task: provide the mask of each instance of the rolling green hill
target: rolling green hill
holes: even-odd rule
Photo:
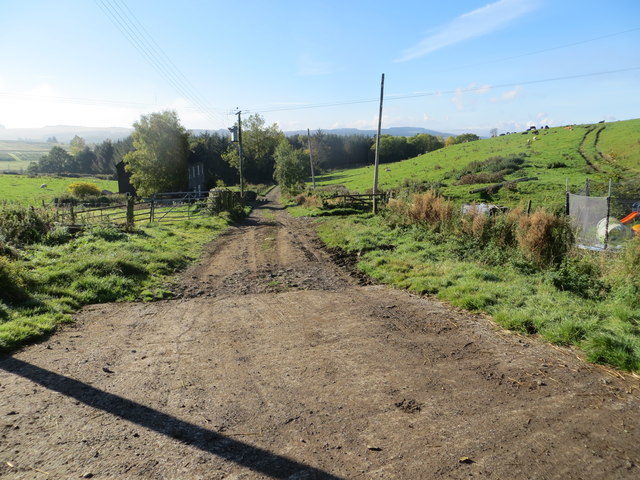
[[[517,133],[451,146],[410,159],[395,163],[380,165],[379,186],[384,190],[420,183],[436,187],[444,194],[458,201],[489,201],[510,206],[530,199],[537,206],[558,208],[564,203],[565,181],[569,182],[570,189],[574,192],[583,188],[587,179],[591,181],[593,195],[603,191],[610,177],[622,189],[634,184],[640,190],[640,119],[612,123],[580,125],[539,130],[538,135]],[[371,189],[373,180],[373,165],[355,169],[336,171],[317,178],[317,185],[324,186],[342,184],[349,190],[363,192]],[[525,177],[536,177],[537,180],[513,184],[490,193],[468,193],[473,189]],[[504,163],[510,163],[503,180],[487,179],[477,175],[500,167]],[[470,183],[461,184],[460,177],[466,172],[473,172],[475,167],[476,177],[468,176],[465,180]],[[500,156],[506,162],[495,159]]]
[[[4,140],[0,142],[0,172],[21,172],[26,170],[30,162],[37,162],[41,156],[49,152],[55,144],[43,142],[29,142]]]

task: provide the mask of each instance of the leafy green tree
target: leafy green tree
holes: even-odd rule
[[[457,144],[461,143],[465,143],[478,140],[481,138],[477,135],[472,133],[465,133],[455,137],[455,143]]]
[[[74,171],[75,166],[74,163],[74,158],[61,147],[55,146],[51,148],[48,154],[43,155],[39,160],[35,169],[37,172],[46,173],[58,173]]]
[[[382,163],[394,162],[408,158],[411,156],[408,148],[406,137],[387,135],[382,135],[380,138],[380,144],[379,161]],[[371,151],[375,154],[375,142],[371,147]]]
[[[74,173],[97,173],[94,169],[94,165],[96,161],[96,155],[89,147],[85,146],[81,151],[74,155]]]
[[[295,149],[286,138],[282,138],[278,144],[274,152],[275,164],[274,178],[281,188],[290,194],[300,190],[304,184],[306,177],[306,163],[308,158],[304,151],[300,149]]]
[[[242,121],[243,167],[243,175],[249,182],[256,183],[268,182],[272,179],[275,165],[274,152],[280,141],[285,138],[283,134],[275,123],[270,126],[266,126],[264,118],[257,114],[253,114]],[[226,161],[235,168],[239,168],[238,146],[234,144],[229,146],[223,156]]]
[[[408,139],[407,141],[412,151],[412,155],[419,155],[439,149],[444,147],[444,139],[428,134],[424,133],[422,134],[418,134]]]
[[[75,135],[70,142],[69,147],[69,148],[71,155],[76,156],[80,153],[86,148],[86,144],[85,140],[77,135]]]
[[[113,143],[109,138],[103,142],[97,145],[94,149],[95,158],[93,166],[93,171],[97,173],[108,174],[114,174],[116,171],[115,165],[116,155],[116,150]]]
[[[134,123],[133,142],[134,150],[126,154],[123,159],[126,165],[127,171],[131,172],[131,182],[140,195],[148,195],[158,192],[178,191],[186,187],[187,181],[187,159],[189,152],[188,135],[174,111],[165,111],[141,116],[140,120]]]

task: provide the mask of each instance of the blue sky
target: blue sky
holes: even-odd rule
[[[276,122],[283,130],[349,127],[376,128],[381,74],[385,73],[384,127],[415,126],[453,133],[471,131],[486,135],[495,127],[501,132],[519,130],[533,124],[554,126],[577,123],[640,118],[640,3],[636,0],[602,0],[390,1],[196,1],[86,0],[30,1],[0,0],[0,125],[11,128],[51,125],[130,126],[143,114],[174,108],[187,128],[219,129],[233,125],[235,108],[262,115],[269,124]]]

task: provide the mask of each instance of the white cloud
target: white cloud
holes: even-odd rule
[[[472,81],[467,87],[463,88],[457,88],[451,100],[455,104],[457,111],[464,111],[468,102],[469,98],[467,94],[483,95],[487,93],[491,90],[491,85],[479,85]],[[475,101],[471,101],[472,104],[475,104]]]
[[[494,97],[489,100],[494,103],[501,102],[507,102],[512,100],[519,96],[523,90],[523,86],[517,86],[512,89],[502,93],[499,97]]]
[[[425,38],[417,44],[404,50],[401,55],[396,61],[401,62],[412,60],[428,54],[451,45],[488,34],[500,29],[534,9],[538,6],[538,0],[500,0],[462,15],[456,18],[449,23],[440,27],[437,32]]]

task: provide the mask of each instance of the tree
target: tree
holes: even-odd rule
[[[276,148],[280,141],[285,138],[283,134],[275,123],[270,126],[265,126],[265,120],[258,114],[253,114],[242,121],[243,165],[243,175],[249,182],[256,183],[268,182],[272,179],[275,165],[274,154]],[[223,156],[228,163],[237,169],[239,168],[239,156],[237,150],[237,145],[230,145]]]
[[[465,133],[455,137],[455,143],[457,144],[461,143],[465,143],[478,140],[481,138],[477,135],[472,133]]]
[[[408,143],[412,150],[412,155],[419,155],[439,149],[444,147],[444,141],[442,138],[434,136],[429,134],[424,133],[422,134],[418,134],[408,139],[407,143]]]
[[[282,138],[278,144],[274,153],[275,163],[274,178],[279,185],[288,193],[293,193],[301,189],[304,184],[306,176],[306,170],[307,156],[302,149],[295,150],[286,138]]]
[[[74,158],[70,155],[61,147],[55,146],[51,148],[48,154],[43,155],[39,160],[35,169],[37,172],[48,173],[60,173],[73,171],[74,167]]]
[[[86,148],[86,144],[85,140],[77,135],[75,135],[70,142],[69,147],[69,148],[71,155],[76,156]]]
[[[387,135],[385,134],[380,137],[380,142],[379,161],[382,163],[394,162],[405,159],[409,157],[406,137]],[[375,142],[371,147],[372,152],[375,152]]]
[[[105,141],[97,145],[94,149],[95,158],[93,168],[94,172],[105,174],[114,174],[116,171],[115,164],[116,154],[116,150],[111,140],[107,138]]]
[[[96,155],[87,145],[83,149],[74,156],[74,173],[95,173],[94,167],[96,160]]]
[[[493,138],[498,136],[498,129],[496,128],[492,128],[490,131],[490,136]]]
[[[178,191],[186,187],[187,181],[187,159],[189,152],[188,135],[174,111],[165,111],[160,113],[153,113],[149,115],[142,115],[140,120],[134,124],[133,141],[134,150],[126,154],[123,159],[127,169],[131,174],[131,183],[140,195],[148,195],[158,192]]]

